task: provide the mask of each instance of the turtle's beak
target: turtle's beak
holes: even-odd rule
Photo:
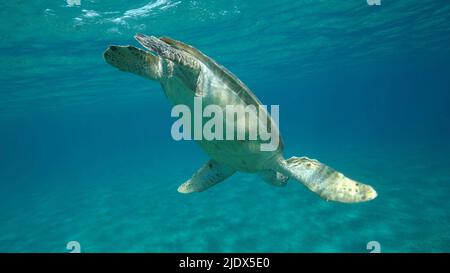
[[[118,46],[112,46],[114,45],[110,46],[104,51],[103,56],[104,60],[109,64],[115,67],[117,67],[116,57],[116,53],[118,50]]]

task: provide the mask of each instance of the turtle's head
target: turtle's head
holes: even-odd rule
[[[103,55],[106,62],[122,71],[133,73],[150,79],[157,80],[161,79],[162,71],[161,58],[155,56],[150,53],[132,46],[118,46],[112,45],[107,48]]]
[[[138,34],[134,38],[149,51],[142,50],[132,46],[109,46],[104,53],[104,58],[106,62],[120,70],[133,73],[147,78],[160,81],[167,78],[174,78],[179,79],[189,88],[195,90],[198,77],[202,66],[200,61],[195,57],[188,50],[181,48],[177,41],[167,38],[157,38],[153,36],[149,36]]]

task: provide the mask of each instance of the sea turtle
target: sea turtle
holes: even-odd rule
[[[212,59],[193,47],[167,37],[159,38],[136,33],[135,38],[147,51],[131,46],[109,46],[104,53],[104,59],[111,65],[123,71],[130,72],[152,80],[159,81],[168,99],[175,105],[182,104],[192,108],[194,98],[201,98],[204,107],[213,104],[223,108],[229,105],[253,105],[258,107],[262,104],[251,91],[234,75]],[[211,159],[203,166],[188,180],[179,186],[178,191],[182,193],[201,192],[222,181],[239,171],[258,174],[267,182],[276,186],[284,186],[289,178],[293,179],[301,183],[324,199],[334,201],[349,203],[368,201],[374,199],[377,195],[376,191],[370,186],[355,181],[349,178],[316,160],[305,157],[292,157],[286,160],[282,155],[283,145],[281,137],[277,134],[279,144],[275,150],[262,151],[259,144],[264,142],[259,137],[255,140],[198,140],[197,143],[201,146]],[[262,114],[259,118],[268,118],[267,125],[273,131],[278,132],[278,127],[264,108],[260,108]],[[248,129],[249,123],[245,123],[245,129]],[[223,123],[229,122],[226,118]]]

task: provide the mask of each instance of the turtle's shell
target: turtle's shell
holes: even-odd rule
[[[235,87],[234,90],[239,90],[239,96],[243,99],[246,104],[258,106],[263,104],[259,100],[251,91],[246,85],[227,69],[212,59],[195,48],[179,41],[174,40],[168,37],[162,37],[159,39],[170,45],[193,56],[199,60],[218,76],[221,77],[224,83],[231,87]]]
[[[255,171],[259,170],[262,163],[267,159],[279,154],[283,149],[283,142],[279,134],[279,145],[277,151],[263,152],[258,149],[255,149],[255,145],[259,145],[260,141],[200,141],[199,144],[209,154],[219,162],[225,160],[235,168],[247,171]],[[201,62],[217,77],[226,85],[247,105],[253,105],[258,108],[262,104],[246,85],[227,69],[195,48],[191,46],[167,37],[161,37],[160,40],[179,50],[192,56],[196,59]],[[269,127],[278,131],[278,127],[264,108],[260,109],[258,118],[266,118]]]

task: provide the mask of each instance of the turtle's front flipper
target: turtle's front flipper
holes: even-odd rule
[[[360,183],[346,177],[342,174],[323,164],[315,160],[310,159],[306,157],[293,157],[287,160],[280,160],[279,171],[288,176],[300,182],[306,186],[312,191],[319,195],[322,199],[347,203],[353,203],[369,201],[377,197],[377,193],[371,186]]]
[[[213,160],[210,160],[195,173],[192,178],[180,185],[177,192],[183,193],[200,192],[205,190],[211,187],[224,180],[230,176],[235,173],[236,170],[227,166],[221,164]]]

